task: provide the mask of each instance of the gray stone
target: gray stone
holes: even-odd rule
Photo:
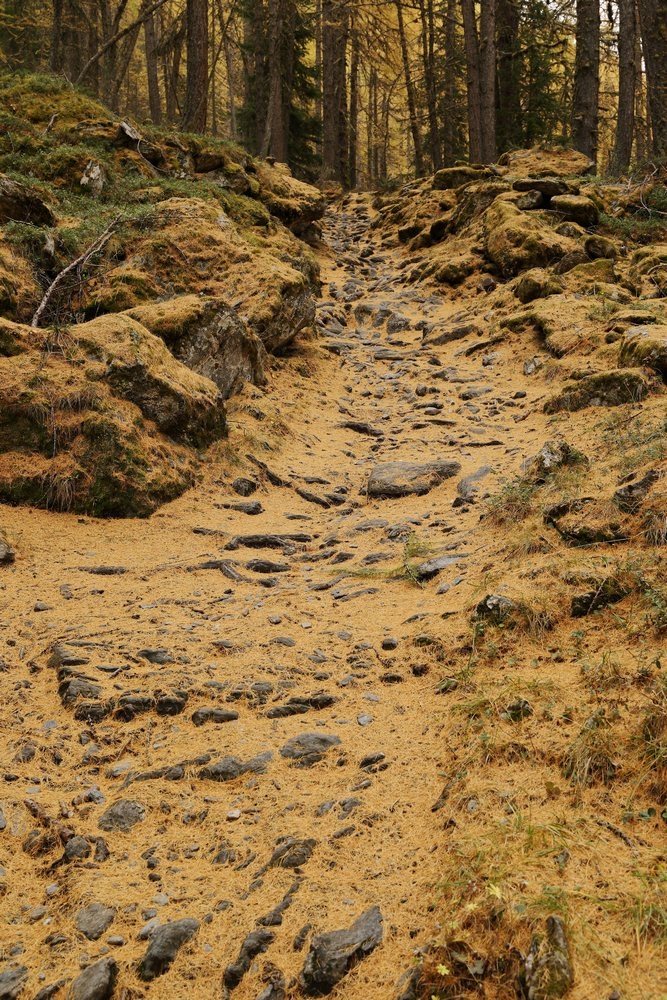
[[[191,918],[185,918],[162,925],[154,930],[147,950],[139,964],[138,971],[139,977],[144,980],[150,981],[166,972],[173,962],[181,946],[191,940],[199,928],[199,921]]]
[[[68,1000],[110,1000],[113,994],[118,969],[116,961],[112,958],[105,958],[84,970],[72,983]]]
[[[367,487],[367,496],[377,498],[395,498],[413,495],[424,495],[447,479],[457,474],[462,466],[456,461],[434,460],[426,463],[417,463],[398,461],[379,464],[372,470]]]
[[[28,978],[28,969],[24,966],[17,966],[0,974],[0,1000],[15,1000],[21,992]]]
[[[319,996],[328,994],[347,973],[352,966],[372,952],[381,942],[383,937],[382,916],[378,907],[374,906],[361,915],[349,929],[335,931],[317,935],[313,938],[300,979],[301,984],[308,996]]]
[[[98,902],[95,902],[78,911],[75,918],[75,923],[77,928],[84,936],[90,940],[98,940],[105,932],[109,927],[113,921],[115,916],[115,910]]]
[[[145,815],[145,809],[143,805],[133,800],[121,799],[109,807],[100,818],[98,822],[99,828],[110,832],[114,831],[127,832],[144,819]]]
[[[341,741],[337,735],[310,733],[304,733],[290,739],[280,750],[281,756],[294,761],[299,766],[308,767],[322,760],[327,751],[336,745],[340,745]]]

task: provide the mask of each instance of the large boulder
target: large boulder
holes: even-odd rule
[[[661,375],[663,379],[667,381],[667,324],[654,324],[646,326],[633,326],[628,329],[621,342],[619,353],[619,364],[626,366],[642,366],[652,369]]]
[[[103,317],[64,334],[46,330],[36,330],[2,321],[2,338],[5,348],[0,359],[0,500],[106,516],[145,516],[193,484],[196,468],[196,455],[175,440],[206,444],[225,433],[224,406],[218,388],[174,359],[161,341],[127,316]]]
[[[488,178],[493,176],[493,172],[489,168],[466,165],[459,165],[442,169],[436,172],[433,178],[432,186],[434,190],[444,190],[455,189],[468,184]]]
[[[261,341],[240,319],[237,312],[220,299],[205,298],[195,295],[186,295],[159,302],[146,304],[130,310],[128,314],[165,342],[173,354],[189,368],[216,384],[224,400],[240,391],[247,382],[263,386],[266,381],[265,371],[266,351]]]
[[[508,168],[507,173],[515,177],[525,177],[536,178],[547,177],[560,178],[577,176],[588,173],[596,166],[587,156],[571,148],[559,147],[548,148],[534,147],[530,149],[508,151],[497,160],[500,165]]]
[[[412,495],[424,495],[445,480],[454,476],[460,471],[460,465],[457,461],[435,460],[423,463],[396,461],[378,464],[372,471],[367,484],[367,493],[370,498],[397,498]]]
[[[485,248],[487,257],[505,277],[511,277],[527,269],[553,264],[576,247],[574,241],[557,233],[534,215],[527,215],[515,205],[501,198],[496,199],[484,214]]]
[[[255,235],[251,244],[219,204],[194,198],[170,198],[156,205],[154,224],[125,248],[125,259],[102,274],[87,290],[84,306],[88,315],[128,310],[147,302],[189,294],[226,300],[270,352],[278,350],[290,343],[300,331],[313,325],[315,311],[314,291],[318,288],[318,266],[309,251],[287,230],[279,227],[268,236]]]
[[[647,396],[649,389],[648,381],[640,371],[629,369],[617,369],[609,371],[585,376],[575,383],[566,385],[559,394],[547,402],[544,407],[544,412],[550,414],[562,411],[575,411],[592,406],[613,406],[639,402]]]
[[[39,226],[54,226],[55,218],[51,210],[39,196],[28,186],[11,179],[4,174],[0,174],[0,225],[10,221],[24,222]]]
[[[178,441],[197,446],[206,446],[222,436],[226,428],[225,409],[221,394],[209,381],[175,360],[161,339],[153,335],[132,317],[120,314],[100,317],[76,328],[77,341],[89,360],[89,377],[98,377],[110,386],[114,394],[135,404],[147,419],[154,421],[161,431]]]
[[[260,187],[260,196],[270,212],[288,227],[296,236],[307,236],[312,225],[323,217],[326,207],[326,199],[320,190],[293,177],[287,164],[271,164],[266,161],[258,161],[256,165],[257,176]]]
[[[574,222],[584,228],[588,228],[597,225],[599,221],[599,210],[596,204],[589,198],[584,196],[571,194],[555,195],[551,200],[551,209],[559,213],[564,220]]]

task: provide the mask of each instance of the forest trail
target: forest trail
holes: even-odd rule
[[[513,379],[535,346],[499,346],[477,337],[430,350],[440,323],[453,317],[460,304],[410,286],[410,257],[376,242],[367,198],[354,196],[326,217],[318,341],[284,363],[266,392],[250,388],[238,404],[228,452],[241,455],[238,465],[210,463],[203,483],[146,521],[101,521],[34,510],[5,509],[5,524],[21,555],[2,589],[6,620],[0,652],[15,682],[2,708],[2,833],[3,955],[27,970],[30,997],[109,954],[118,964],[117,997],[214,998],[247,936],[263,923],[274,936],[232,992],[240,1000],[294,996],[312,933],[349,927],[362,913],[377,905],[383,917],[384,942],[349,973],[331,995],[349,1000],[386,1000],[402,995],[401,976],[438,930],[438,883],[452,825],[474,823],[475,796],[456,797],[456,821],[448,808],[435,812],[450,766],[444,755],[441,651],[470,637],[466,612],[479,598],[493,530],[479,525],[480,499],[541,446],[545,420],[536,404],[545,385]],[[460,470],[420,496],[369,497],[373,469],[388,462],[460,462]],[[142,985],[135,969],[147,946],[146,923],[199,920],[199,930],[160,980]],[[81,935],[82,910],[94,903],[109,908],[109,923],[95,941]],[[63,824],[76,834],[80,852],[53,865],[53,833]],[[245,499],[231,486],[238,477],[255,479],[259,488]],[[258,446],[269,424],[281,444],[271,452]]]

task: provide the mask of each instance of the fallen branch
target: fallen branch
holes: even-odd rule
[[[31,328],[38,328],[43,314],[56,289],[65,277],[74,270],[86,264],[91,257],[100,252],[111,238],[122,219],[120,215],[106,229],[81,255],[60,271],[46,291],[31,321]]]

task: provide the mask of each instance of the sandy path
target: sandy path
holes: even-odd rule
[[[233,995],[241,1000],[262,996],[264,962],[280,967],[289,985],[299,973],[309,946],[295,951],[293,941],[305,924],[318,931],[345,927],[372,904],[381,907],[385,943],[353,970],[332,995],[356,1000],[393,997],[417,947],[432,937],[439,867],[447,836],[431,807],[441,791],[441,704],[433,693],[439,665],[417,636],[443,635],[450,614],[470,604],[469,567],[481,564],[485,552],[473,533],[480,514],[457,484],[471,474],[488,469],[472,488],[483,494],[540,442],[539,420],[524,431],[520,452],[506,445],[531,398],[516,398],[490,348],[467,355],[457,344],[424,351],[420,321],[439,326],[456,312],[440,295],[428,296],[411,288],[391,251],[375,249],[366,204],[361,198],[327,221],[320,345],[302,378],[294,360],[277,373],[268,392],[248,394],[258,439],[267,431],[261,411],[281,414],[280,449],[262,452],[245,424],[231,445],[260,459],[291,485],[275,486],[250,463],[211,465],[201,485],[145,522],[96,520],[7,508],[2,519],[18,550],[17,563],[1,577],[3,686],[2,809],[6,826],[0,836],[3,900],[1,957],[29,969],[27,997],[109,953],[120,965],[115,996],[219,997],[223,972],[256,922],[298,884],[266,955],[257,959]],[[376,462],[456,459],[462,471],[424,496],[367,501],[364,486]],[[165,976],[148,985],[138,982],[134,966],[147,947],[137,933],[154,916],[162,922],[194,916],[202,926]],[[279,753],[288,740],[308,732],[340,739],[311,767],[297,767]],[[76,913],[93,901],[115,908],[114,921],[97,941],[87,940],[75,926]],[[128,832],[102,832],[97,821],[120,798],[140,802],[144,817]],[[310,858],[294,871],[278,865],[263,871],[281,837],[315,841]],[[85,663],[61,667],[61,696],[75,674],[87,680],[69,707],[60,706],[52,648],[62,642]],[[219,506],[244,500],[230,488],[234,476],[257,474],[262,513],[254,516]],[[443,553],[453,561],[422,587],[387,573]],[[224,782],[211,780],[202,769],[230,755],[244,763],[270,753],[252,770]],[[54,822],[90,840],[91,855],[59,865],[63,850]],[[233,537],[253,533],[308,535],[275,548],[227,547]],[[238,719],[194,725],[191,717],[201,707],[234,711]],[[270,717],[290,699],[301,699],[298,715]],[[376,435],[340,426],[345,420],[368,423]],[[100,861],[93,839],[104,836],[109,857]],[[34,819],[24,801],[37,802],[48,819]],[[384,755],[367,771],[359,763],[372,754]],[[324,499],[325,507],[297,493],[295,487]],[[123,569],[116,574],[89,573],[99,567]],[[279,566],[247,567],[256,558]]]

